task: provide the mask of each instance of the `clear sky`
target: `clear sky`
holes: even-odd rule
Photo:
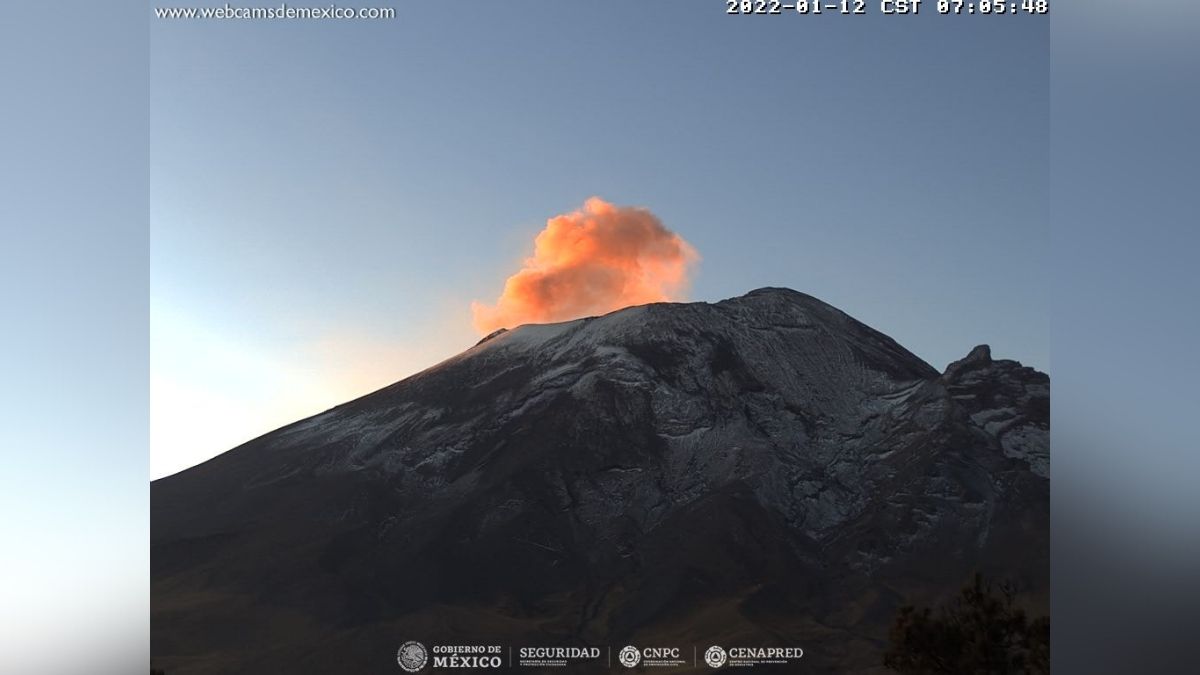
[[[689,299],[715,301],[763,286],[786,286],[815,295],[891,336],[939,369],[985,341],[997,356],[1049,369],[1048,219],[1048,21],[1023,17],[918,16],[728,17],[723,2],[655,2],[396,3],[399,18],[389,21],[153,21],[151,49],[151,476],[171,474],[277,427],[399,379],[472,344],[471,300],[493,302],[549,217],[578,208],[589,196],[648,208],[700,253]]]

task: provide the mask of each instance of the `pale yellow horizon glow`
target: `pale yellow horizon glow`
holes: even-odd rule
[[[283,348],[242,335],[231,335],[164,303],[152,303],[151,324],[150,433],[150,479],[168,476],[205,461],[261,435],[363,395],[414,374],[469,346],[472,335],[466,321],[451,339],[426,339],[418,343],[395,344],[382,338],[345,333],[299,337]]]

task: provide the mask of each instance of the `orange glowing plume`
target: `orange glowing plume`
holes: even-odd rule
[[[645,208],[617,206],[593,196],[579,210],[551,218],[536,238],[533,256],[525,260],[523,268],[508,278],[503,291],[494,306],[472,302],[475,328],[482,334],[527,323],[547,323],[606,313],[627,306],[680,299],[687,290],[690,272],[699,255],[683,238],[666,228],[656,216]]]

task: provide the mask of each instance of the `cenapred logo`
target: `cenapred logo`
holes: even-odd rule
[[[732,668],[758,666],[773,666],[788,665],[804,657],[804,651],[801,647],[788,646],[754,647],[736,646],[725,649],[719,646],[712,646],[704,654],[706,664],[713,668],[720,668],[727,665]]]
[[[635,646],[625,646],[618,654],[618,659],[621,664],[628,668],[632,668],[638,665],[641,659],[640,651]]]
[[[428,653],[425,647],[422,643],[415,641],[407,641],[401,645],[397,653],[397,663],[406,671],[412,673],[418,672],[425,666],[428,660]]]

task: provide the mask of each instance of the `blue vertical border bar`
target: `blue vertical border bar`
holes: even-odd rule
[[[148,143],[149,5],[134,1],[56,0],[52,2],[5,2],[0,9],[0,80],[4,85],[0,115],[0,360],[4,363],[0,397],[0,536],[5,551],[0,566],[0,622],[6,634],[0,644],[0,672],[57,675],[147,672],[149,659],[148,318]]]
[[[1200,43],[1194,38],[1200,22],[1200,4],[1178,0],[1140,4],[1113,0],[1052,0],[1051,25],[1052,467],[1052,672],[1056,675],[1194,671],[1197,608],[1200,604],[1200,457],[1195,424],[1200,364],[1196,350],[1200,333],[1200,248],[1198,170],[1200,147]]]

